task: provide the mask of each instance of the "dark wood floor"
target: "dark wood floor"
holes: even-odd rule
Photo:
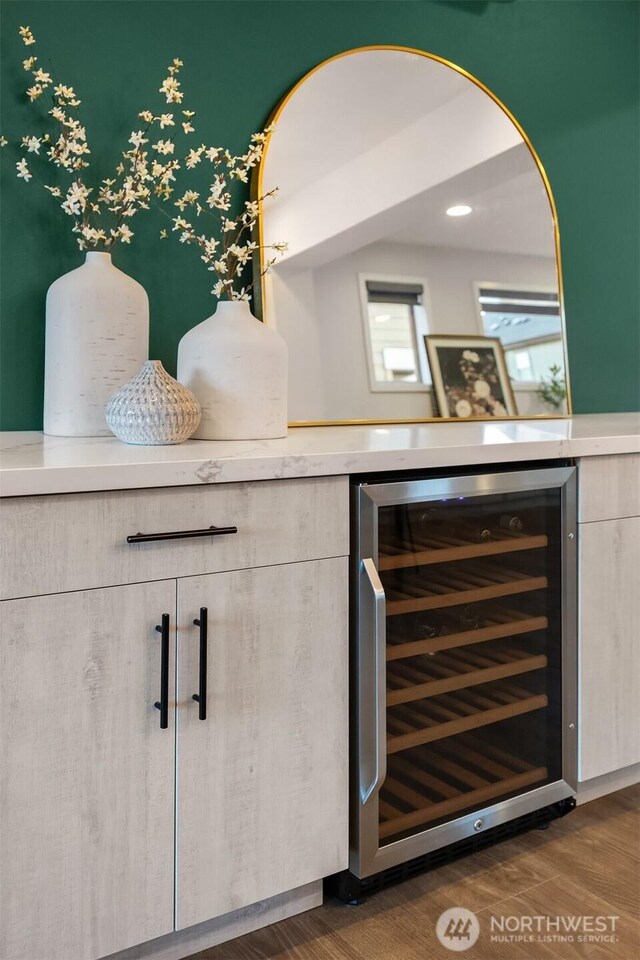
[[[424,960],[452,958],[457,955],[474,960],[534,960],[587,958],[591,960],[640,960],[640,788],[632,787],[584,805],[543,831],[534,831],[384,891],[358,907],[346,907],[334,902],[230,942],[194,955],[190,960]],[[490,916],[580,916],[587,915],[617,916],[615,943],[560,942],[491,943]],[[461,953],[452,952],[439,943],[434,926],[441,912],[458,905],[477,913],[481,933],[475,945]]]

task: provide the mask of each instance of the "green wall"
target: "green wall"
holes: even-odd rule
[[[172,57],[183,58],[182,85],[197,112],[198,138],[241,151],[250,132],[262,127],[273,106],[297,79],[318,62],[342,50],[367,44],[394,43],[422,48],[458,63],[488,85],[509,107],[527,131],[549,176],[559,210],[573,399],[576,413],[640,409],[639,178],[640,142],[638,36],[640,4],[635,0],[515,0],[499,2],[444,0],[264,0],[260,2],[216,0],[78,0],[74,2],[2,0],[2,131],[9,137],[26,132],[30,113],[23,97],[25,75],[20,64],[26,50],[15,34],[19,25],[29,24],[37,37],[41,59],[49,55],[57,75],[80,93],[94,157],[108,152],[105,176],[133,126],[136,111],[158,103],[156,90]],[[53,279],[83,262],[69,231],[69,221],[37,184],[16,181],[12,163],[5,158],[2,171],[3,202],[0,347],[1,351],[0,413],[2,429],[41,429],[45,294]],[[174,372],[177,343],[185,331],[211,313],[210,278],[192,249],[157,240],[159,224],[153,214],[135,221],[136,243],[116,249],[115,262],[146,286],[151,302],[151,354]]]

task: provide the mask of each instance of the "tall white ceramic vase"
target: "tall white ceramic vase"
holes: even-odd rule
[[[185,334],[178,347],[177,379],[194,393],[201,405],[202,413],[200,424],[192,437],[200,439],[264,439],[285,437],[287,432],[287,348],[283,339],[276,331],[257,320],[252,314],[247,301],[221,301],[213,315]]]
[[[105,404],[115,392],[134,377],[148,357],[149,311],[147,294],[141,285],[113,265],[109,253],[89,252],[83,265],[57,279],[48,290],[46,304],[45,380],[44,395],[44,433],[56,436],[107,436],[111,434],[105,420]]]

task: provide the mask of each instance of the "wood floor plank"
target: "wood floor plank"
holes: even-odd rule
[[[585,804],[544,831],[532,831],[383,891],[357,907],[345,907],[332,900],[319,908],[198,954],[188,960],[445,960],[454,955],[440,944],[434,931],[439,914],[453,906],[463,906],[479,915],[481,930],[479,941],[462,955],[471,960],[636,960],[640,955],[640,860],[640,824],[638,814],[640,791],[637,787]],[[620,940],[617,944],[525,943],[490,942],[490,916],[579,914],[618,915]]]
[[[567,834],[556,838],[551,833],[553,826],[544,834],[532,832],[513,839],[510,843],[517,850],[527,850],[535,855],[539,861],[555,867],[556,871],[573,878],[588,890],[611,904],[615,909],[635,913],[638,909],[638,859],[634,852],[626,852],[611,844],[602,831],[590,830],[588,824],[582,824],[579,829],[567,827]]]
[[[579,942],[577,933],[559,934],[565,936],[565,940],[551,943],[551,948],[567,960],[578,960],[605,957],[613,959],[638,957],[640,953],[640,922],[635,917],[624,912],[619,913],[607,902],[594,895],[580,884],[564,874],[490,907],[480,914],[481,924],[483,919],[490,923],[490,916],[499,917],[543,916],[572,918],[580,918],[584,916],[603,917],[616,916],[615,927],[610,927],[606,934],[617,937],[616,942],[597,941],[598,933],[588,933],[584,935],[594,938],[591,942]]]

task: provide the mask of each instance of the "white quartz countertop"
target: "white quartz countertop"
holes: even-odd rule
[[[640,452],[640,412],[578,416],[555,420],[435,423],[382,426],[292,427],[285,439],[262,441],[191,441],[175,446],[129,446],[113,438],[53,438],[37,432],[0,432],[0,496],[14,496],[257,480],[455,466]]]

